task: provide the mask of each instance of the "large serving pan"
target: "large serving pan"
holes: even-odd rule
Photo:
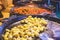
[[[0,36],[0,40],[3,40],[2,35],[3,33],[4,35],[5,31],[7,28],[10,29],[12,28],[12,26],[19,24],[19,21],[28,17],[29,16],[22,15],[20,16],[14,16],[10,17],[7,21],[3,23],[3,27],[1,28],[3,28],[0,33],[1,33]],[[51,17],[48,15],[43,16],[41,15],[31,15],[34,17],[43,18],[47,20],[55,22],[59,24],[60,24],[60,19],[52,17]]]

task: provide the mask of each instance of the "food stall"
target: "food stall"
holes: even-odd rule
[[[7,12],[11,15],[7,18],[5,18],[1,20],[2,24],[0,27],[0,40],[60,40],[60,19],[56,16],[55,12],[56,14],[56,9],[55,4],[54,6],[52,2],[54,1],[51,2],[51,0],[46,0],[48,1],[43,0],[45,1],[41,0],[27,0],[29,1],[25,0],[11,0],[11,4],[10,2],[11,5],[13,4],[14,6],[9,6],[11,7],[8,6],[9,9],[10,7],[9,12],[6,8],[7,11],[5,12]]]

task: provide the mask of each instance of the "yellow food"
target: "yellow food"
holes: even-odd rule
[[[30,16],[29,17],[25,19],[20,21],[20,23],[27,23],[22,25],[20,24],[12,28],[10,29],[12,30],[7,29],[6,32],[3,37],[4,37],[4,40],[34,40],[32,39],[36,36],[39,36],[41,30],[42,31],[46,29],[47,21],[45,19],[41,18],[36,18],[38,17],[32,18],[34,17]]]

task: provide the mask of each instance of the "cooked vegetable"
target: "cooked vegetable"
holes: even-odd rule
[[[21,14],[30,15],[35,15],[40,14],[46,12],[47,14],[51,14],[51,11],[41,8],[35,7],[18,7],[20,8],[16,8],[15,7],[14,12]]]
[[[20,23],[27,23],[22,25],[21,24],[17,25],[12,28],[11,27],[11,31],[10,29],[6,29],[6,31],[4,35],[3,34],[4,40],[33,40],[34,37],[38,37],[42,30],[43,32],[47,27],[46,28],[47,22],[45,19],[41,18],[36,18],[38,17],[32,18],[34,17],[30,16],[29,17],[25,19],[20,21]]]

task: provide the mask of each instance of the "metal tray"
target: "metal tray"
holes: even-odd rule
[[[4,22],[5,25],[2,26],[4,27],[0,35],[0,40],[3,40],[2,35],[3,34],[4,34],[7,27],[9,29],[13,26],[19,24],[19,21],[28,17],[29,16],[23,15],[19,16],[13,16],[8,19],[7,22]],[[43,16],[41,15],[30,15],[33,17],[43,18],[47,20],[55,22],[59,24],[60,24],[60,19],[52,17],[51,17],[48,15]],[[15,21],[12,21],[13,20]]]

